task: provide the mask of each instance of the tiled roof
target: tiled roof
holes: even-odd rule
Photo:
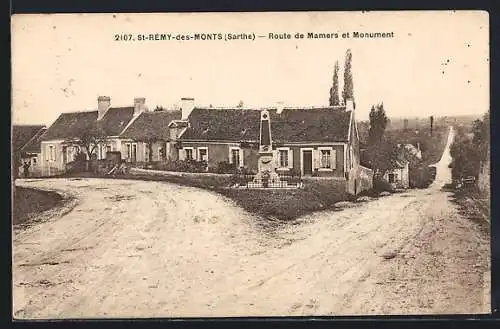
[[[18,151],[36,135],[37,135],[39,131],[45,127],[44,125],[12,125],[12,146],[14,151]]]
[[[98,115],[98,111],[90,111],[88,112],[82,112],[62,113],[56,120],[47,130],[45,134],[41,138],[43,141],[57,139],[63,139],[76,137],[80,136],[91,127],[91,126],[97,119]]]
[[[285,108],[279,115],[275,109],[269,109],[271,120],[271,134],[274,142],[332,142],[347,141],[348,137],[349,125],[351,112],[339,107],[333,108]],[[260,111],[252,109],[239,109],[195,108],[189,116],[190,126],[179,139],[184,140],[215,141],[219,140],[232,141],[258,141],[260,130]]]
[[[100,121],[100,124],[106,135],[111,136],[118,136],[125,128],[129,122],[133,117],[134,111],[134,107],[112,107],[107,110],[104,116]]]
[[[42,140],[64,139],[71,138],[77,138],[86,132],[99,126],[99,129],[102,129],[107,136],[118,136],[125,128],[133,116],[134,111],[134,107],[114,107],[107,110],[104,116],[101,120],[97,121],[98,115],[97,111],[62,113],[58,118],[48,129],[46,133],[42,136]]]
[[[31,153],[40,153],[41,151],[41,139],[42,135],[46,132],[47,128],[44,127],[38,131],[36,135],[31,138],[21,149],[22,152]]]
[[[170,137],[168,124],[169,125],[172,120],[179,120],[181,117],[181,111],[166,111],[149,112],[144,112],[136,119],[129,126],[120,137],[135,139],[133,140],[147,140],[151,139],[156,140],[168,140]]]

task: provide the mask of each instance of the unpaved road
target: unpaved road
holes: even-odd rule
[[[62,191],[76,197],[78,202],[71,211],[23,230],[15,230],[13,245],[13,309],[16,318],[143,317],[331,315],[471,313],[490,313],[489,236],[480,232],[474,223],[458,214],[457,208],[449,200],[450,194],[439,189],[449,173],[446,156],[437,165],[437,183],[428,189],[397,194],[349,207],[341,211],[326,211],[301,218],[298,222],[267,231],[256,225],[258,220],[219,195],[206,191],[159,182],[89,179],[18,180],[17,185]]]

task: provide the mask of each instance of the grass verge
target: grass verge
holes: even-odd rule
[[[459,208],[459,213],[463,216],[478,224],[479,227],[482,233],[489,236],[490,232],[490,223],[491,219],[490,210],[490,200],[489,196],[481,192],[475,188],[470,188],[468,189],[452,190],[453,194],[453,202],[457,204]]]
[[[63,200],[62,196],[55,192],[45,191],[21,187],[14,187],[13,192],[14,201],[13,210],[13,225],[23,224],[25,222],[30,218],[32,214],[39,213],[50,209],[60,205]]]

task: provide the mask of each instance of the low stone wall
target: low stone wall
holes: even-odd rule
[[[130,174],[144,174],[164,176],[192,177],[194,178],[197,177],[228,177],[232,176],[232,174],[228,174],[206,173],[199,173],[179,172],[167,171],[147,169],[133,168],[130,169]]]

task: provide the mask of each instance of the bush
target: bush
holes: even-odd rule
[[[230,163],[226,161],[223,161],[218,163],[216,169],[216,173],[221,174],[232,174],[237,172],[237,168],[235,164],[230,164]]]
[[[174,161],[160,162],[152,164],[153,169],[158,170],[172,171],[181,172],[190,172],[195,173],[206,172],[207,165],[207,161],[185,160],[176,160]]]
[[[378,175],[373,177],[373,190],[378,193],[386,191],[391,192],[393,192],[393,187],[385,180],[384,180],[382,176],[381,176]]]
[[[435,175],[435,168],[422,165],[416,167],[410,168],[409,173],[409,181],[410,187],[415,188],[426,188],[434,181]]]

